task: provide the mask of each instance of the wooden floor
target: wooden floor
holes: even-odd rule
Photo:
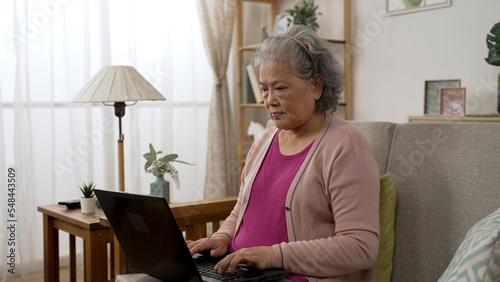
[[[43,273],[39,273],[41,274],[31,277],[29,277],[23,278],[19,276],[13,277],[6,280],[9,282],[44,282],[44,280]],[[60,275],[60,282],[68,282],[70,281],[69,276],[69,269],[70,268],[66,267],[65,268],[61,268]],[[83,281],[84,277],[83,269],[79,268],[77,268],[77,281]]]

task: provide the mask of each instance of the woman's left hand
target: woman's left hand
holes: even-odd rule
[[[245,264],[252,267],[256,269],[261,269],[275,268],[275,262],[273,248],[269,246],[265,246],[259,247],[245,248],[238,251],[230,254],[216,264],[215,268],[218,272],[222,274],[227,270],[229,272],[233,272],[239,264]]]

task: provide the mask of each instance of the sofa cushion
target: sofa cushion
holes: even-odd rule
[[[378,274],[377,279],[378,282],[390,281],[392,271],[394,243],[394,228],[396,196],[396,192],[393,181],[390,175],[388,174],[380,176],[380,207],[379,211],[380,217],[380,236],[379,251],[377,261]]]
[[[500,123],[474,124],[405,123],[396,126],[388,166],[388,172],[394,181],[397,192],[394,257],[392,281],[437,281],[444,272],[470,227],[499,207],[500,199],[500,141]]]
[[[385,122],[371,122],[351,121],[350,123],[360,131],[364,135],[377,162],[381,175],[386,174],[389,155],[394,129],[396,125],[395,123]]]
[[[500,281],[500,209],[497,209],[496,211],[484,218],[473,226],[468,232],[445,272],[438,281],[457,281],[461,280],[468,281]]]

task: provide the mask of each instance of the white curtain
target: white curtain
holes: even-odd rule
[[[238,165],[237,161],[235,133],[228,84],[227,73],[235,19],[235,1],[229,0],[197,0],[197,5],[202,26],[206,51],[214,74],[214,78],[209,117],[207,172],[205,180],[205,198],[218,198],[237,195],[238,191]]]
[[[43,267],[42,217],[36,207],[81,197],[77,186],[93,180],[99,188],[117,190],[117,165],[116,144],[118,137],[118,122],[112,108],[99,104],[74,104],[70,102],[93,75],[105,65],[132,65],[167,98],[166,102],[140,102],[127,108],[122,124],[125,141],[125,191],[149,194],[149,184],[155,177],[143,171],[145,160],[142,155],[147,152],[149,143],[166,153],[177,153],[180,158],[197,166],[175,165],[180,172],[181,190],[176,190],[172,182],[171,201],[202,200],[205,171],[209,105],[213,75],[205,53],[194,0],[112,0],[108,1],[92,0],[12,0],[0,2],[0,187],[0,218],[2,226],[7,226],[9,219],[17,219],[14,234],[5,228],[0,229],[0,277],[3,282],[10,276],[8,262],[14,262],[15,274],[25,276],[41,272]],[[68,253],[67,235],[60,231],[60,253],[63,266]],[[15,259],[6,258],[11,247],[15,248]],[[15,187],[7,185],[12,178],[16,180]],[[8,213],[8,206],[15,207],[15,212]]]

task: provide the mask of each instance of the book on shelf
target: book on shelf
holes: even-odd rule
[[[247,72],[247,64],[243,63],[241,67],[241,88],[242,86],[241,93],[241,103],[243,104],[247,104],[256,103],[256,102],[252,88]]]
[[[250,81],[253,92],[256,102],[257,103],[264,103],[261,93],[260,85],[258,75],[254,68],[252,64],[247,64],[246,69],[247,67],[247,71],[248,77]]]

